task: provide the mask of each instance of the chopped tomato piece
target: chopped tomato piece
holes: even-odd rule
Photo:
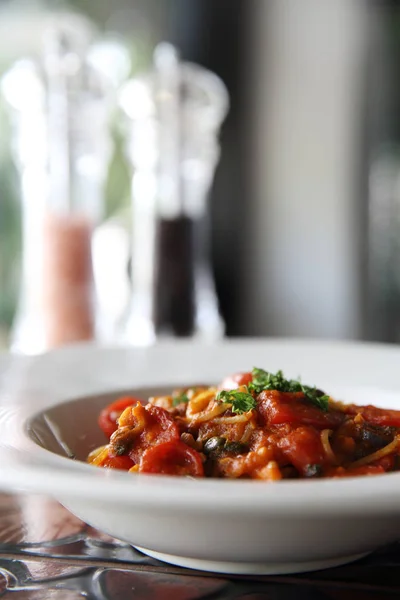
[[[150,447],[180,439],[180,433],[179,428],[172,415],[166,410],[160,407],[149,404],[145,406],[146,412],[146,427],[136,438],[133,443],[130,450],[129,455],[135,463],[139,463],[142,455]]]
[[[123,397],[118,399],[112,403],[102,410],[99,416],[98,421],[99,426],[108,438],[112,435],[117,428],[118,427],[117,422],[118,419],[122,413],[126,408],[135,404],[139,400],[132,397]]]
[[[170,428],[175,425],[175,421],[173,416],[165,409],[161,407],[150,404],[148,404],[144,407],[153,418],[158,423],[166,430]]]
[[[102,462],[101,466],[103,467],[116,469],[123,470],[129,470],[133,465],[134,467],[134,462],[127,456],[110,456]]]
[[[238,373],[230,376],[224,379],[222,383],[219,387],[224,390],[232,390],[237,388],[243,385],[248,385],[252,380],[252,372],[247,372],[245,373]]]
[[[334,429],[342,423],[344,416],[341,412],[330,409],[326,412],[306,399],[302,393],[290,393],[280,392],[273,390],[267,390],[260,393],[258,397],[258,410],[267,425],[278,425],[286,423],[292,424],[294,423],[312,425],[318,428],[323,429],[327,428]]]
[[[391,454],[393,455],[388,455],[381,458],[377,460],[372,463],[371,462],[372,466],[378,466],[383,468],[385,472],[388,472],[394,470],[395,464],[395,455]]]
[[[180,441],[171,441],[147,449],[142,456],[139,467],[139,472],[146,473],[186,476],[203,477],[204,475],[203,463],[200,455],[197,451]]]
[[[363,466],[347,469],[340,467],[329,469],[325,474],[326,476],[335,478],[348,477],[352,477],[364,475],[377,475],[385,473],[385,470],[383,466],[375,465],[365,465]]]
[[[280,439],[278,444],[279,448],[284,456],[302,475],[307,476],[311,465],[323,465],[326,461],[321,441],[320,432],[312,427],[299,427]]]
[[[372,424],[383,426],[400,427],[400,411],[391,409],[383,409],[369,405],[365,406],[349,405],[343,405],[344,412],[351,415],[361,414],[365,421]]]

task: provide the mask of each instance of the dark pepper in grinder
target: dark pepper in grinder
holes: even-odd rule
[[[195,246],[194,233],[195,221],[185,216],[181,216],[174,219],[169,219],[160,218],[157,224],[156,243],[156,255],[154,319],[157,333],[170,333],[181,337],[193,335],[195,327],[195,291],[194,286],[195,272],[194,258]]]

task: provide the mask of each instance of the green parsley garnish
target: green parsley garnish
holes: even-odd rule
[[[219,392],[216,396],[216,400],[225,403],[232,405],[232,412],[237,413],[244,413],[250,411],[256,407],[256,401],[250,393],[237,390],[226,391],[224,390]]]
[[[283,373],[279,370],[275,375],[259,368],[253,368],[252,374],[253,379],[248,386],[249,391],[258,394],[265,390],[276,390],[282,392],[288,392],[293,393],[298,392],[302,392],[308,400],[323,411],[327,412],[329,408],[329,396],[318,390],[309,386],[303,385],[299,380],[291,380],[285,379]]]
[[[189,402],[189,398],[186,393],[182,393],[178,395],[176,395],[173,397],[173,401],[172,403],[174,407],[175,407],[182,403],[187,403]]]

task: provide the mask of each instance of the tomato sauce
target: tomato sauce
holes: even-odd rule
[[[147,474],[277,481],[288,479],[338,478],[377,475],[398,470],[400,463],[400,411],[337,402],[322,392],[293,380],[286,380],[281,372],[274,374],[255,368],[252,372],[239,373],[226,378],[219,386],[211,387],[204,386],[173,391],[169,396],[150,398],[146,404],[134,397],[120,398],[102,410],[99,417],[99,425],[107,439],[107,443],[89,456],[87,461],[97,466]]]

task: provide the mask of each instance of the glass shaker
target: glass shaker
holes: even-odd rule
[[[88,60],[90,52],[89,43],[76,45],[76,36],[61,26],[53,26],[44,33],[44,52],[40,60],[20,60],[3,78],[1,88],[12,110],[14,129],[13,145],[22,185],[23,255],[21,295],[12,337],[12,350],[35,353],[71,342],[94,339],[98,325],[92,262],[92,231],[102,215],[104,185],[111,147],[108,129],[109,103],[109,90],[101,75]]]
[[[121,336],[126,341],[137,344],[147,344],[163,337],[183,337],[200,336],[210,339],[220,338],[224,332],[224,324],[219,311],[210,261],[208,195],[219,158],[219,130],[228,110],[229,100],[227,91],[222,81],[213,73],[197,65],[181,62],[174,47],[164,43],[157,47],[154,56],[154,70],[127,82],[121,91],[120,102],[128,121],[127,153],[132,167],[132,250],[131,271],[132,293],[129,307],[121,328]]]

